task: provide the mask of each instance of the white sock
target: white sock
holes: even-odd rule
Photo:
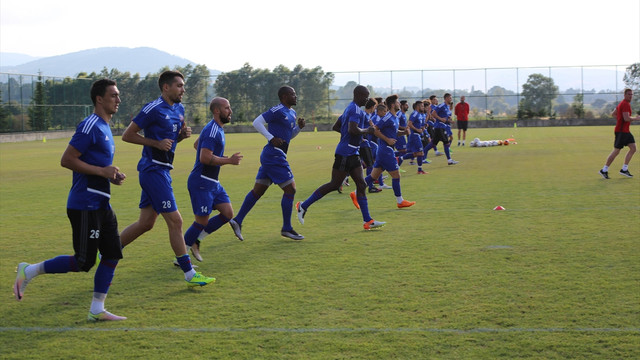
[[[396,199],[397,199],[397,203],[399,204],[403,202],[404,200],[402,196],[397,196]]]
[[[189,271],[184,273],[185,275],[185,279],[186,281],[190,281],[196,273],[194,269],[193,268]]]
[[[602,169],[603,172],[608,172],[609,168],[609,166],[605,165],[604,165]]]
[[[104,304],[107,294],[105,293],[101,293],[95,292],[94,291],[91,305],[90,312],[95,315],[105,311]]]
[[[25,268],[25,275],[27,280],[30,280],[36,276],[45,273],[44,268],[44,262],[40,262],[40,263],[30,265]]]
[[[627,171],[628,169],[628,164],[624,164],[622,168],[623,171]]]
[[[203,229],[199,235],[198,234],[197,240],[202,241],[205,237],[209,235],[210,234],[205,231]]]

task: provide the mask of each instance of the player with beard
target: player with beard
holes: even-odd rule
[[[424,109],[424,105],[422,101],[416,101],[413,106],[414,110],[412,114],[410,115],[407,128],[411,130],[408,139],[407,150],[409,153],[398,159],[399,164],[402,165],[402,159],[416,159],[418,165],[417,174],[426,174],[422,168],[424,151],[423,153],[422,135],[425,130],[426,122],[426,115]]]
[[[386,106],[389,110],[385,116],[381,119],[376,126],[375,134],[378,138],[378,152],[372,173],[365,178],[365,182],[370,186],[374,179],[381,175],[384,170],[388,172],[392,179],[392,186],[397,202],[397,208],[411,207],[416,202],[404,200],[401,194],[399,167],[395,155],[393,146],[395,145],[399,125],[397,117],[395,115],[398,111],[400,107],[397,95],[390,95],[385,100]]]
[[[429,150],[435,147],[440,141],[443,142],[445,154],[448,160],[448,165],[453,165],[459,163],[452,159],[450,153],[450,144],[449,137],[446,132],[446,123],[451,117],[452,113],[450,107],[452,103],[451,96],[448,92],[444,96],[444,104],[438,104],[437,96],[434,95],[430,96],[431,106],[431,114],[435,119],[433,134],[431,141],[425,149],[425,154],[427,154]]]
[[[22,300],[28,283],[37,276],[45,274],[59,274],[73,272],[88,272],[95,264],[98,250],[101,256],[94,278],[94,289],[91,306],[87,318],[90,322],[126,320],[126,317],[115,315],[105,310],[104,305],[117,265],[122,256],[116,216],[109,203],[111,197],[110,184],[121,185],[126,177],[113,163],[115,148],[113,136],[109,125],[121,102],[115,80],[101,79],[91,85],[90,95],[94,106],[94,112],[80,122],[61,159],[61,166],[73,170],[73,179],[67,202],[67,214],[72,227],[74,255],[60,255],[35,264],[22,262],[18,265],[14,289],[15,296],[18,301]]]
[[[399,130],[403,132],[407,129],[408,124],[406,114],[409,106],[407,100],[400,100],[400,109],[396,116],[398,118],[399,126]],[[407,150],[407,140],[404,134],[398,135],[396,139],[397,140],[395,145],[396,151],[396,156],[400,157],[406,154]],[[405,170],[399,170],[402,172]]]
[[[145,233],[153,228],[159,213],[164,218],[168,229],[170,243],[188,286],[203,286],[215,281],[215,278],[205,276],[193,269],[190,258],[187,252],[182,231],[182,217],[178,209],[172,187],[170,171],[173,167],[173,161],[177,143],[191,136],[191,128],[186,126],[184,118],[184,107],[181,102],[185,89],[184,75],[177,71],[164,71],[159,78],[158,84],[161,91],[161,96],[143,107],[139,114],[135,117],[122,135],[123,141],[143,146],[142,156],[138,164],[139,180],[142,191],[139,205],[140,211],[139,219],[124,229],[120,234],[122,246],[126,246]],[[139,133],[144,129],[144,136]]]
[[[211,100],[209,108],[214,118],[203,128],[198,139],[194,145],[197,149],[194,167],[188,179],[188,188],[195,220],[185,233],[184,237],[187,247],[198,261],[203,260],[200,254],[200,242],[205,237],[218,229],[233,217],[233,209],[228,195],[219,181],[220,168],[224,165],[238,165],[243,157],[239,152],[235,153],[230,157],[224,156],[226,142],[225,138],[224,125],[230,122],[232,111],[228,100],[221,97],[216,97]],[[209,219],[214,208],[219,214]]]

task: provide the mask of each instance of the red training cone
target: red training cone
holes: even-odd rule
[[[492,210],[504,210],[506,209],[502,206],[497,206]]]

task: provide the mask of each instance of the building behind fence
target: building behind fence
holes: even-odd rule
[[[301,114],[311,123],[325,124],[333,121],[351,100],[351,90],[356,83],[372,87],[372,96],[384,97],[393,93],[410,102],[427,98],[433,94],[441,97],[446,92],[452,93],[455,103],[464,95],[471,108],[470,120],[513,120],[519,117],[518,109],[522,99],[523,86],[531,74],[539,74],[552,79],[557,88],[549,105],[549,119],[597,119],[608,118],[615,105],[622,99],[622,92],[625,87],[623,79],[627,65],[603,66],[549,67],[533,68],[496,68],[441,70],[333,72],[334,80],[326,99],[298,99],[299,104],[306,101],[320,102],[320,109],[327,109],[321,114]],[[92,79],[62,77],[43,74],[24,74],[0,73],[0,90],[1,94],[0,131],[4,133],[33,131],[28,117],[35,107],[39,106],[48,108],[47,130],[65,130],[71,129],[94,110],[89,95],[89,90]],[[208,113],[208,102],[215,94],[214,85],[217,75],[208,78],[209,84],[204,98],[193,100],[184,105],[201,113]],[[135,113],[130,109],[126,114],[120,111],[113,118],[113,127],[118,130],[126,127]],[[147,103],[160,95],[156,86],[141,90],[143,94],[136,95]],[[41,104],[33,104],[39,86],[46,92],[45,101]],[[234,122],[248,124],[257,114],[247,114],[242,118],[234,117]],[[144,103],[140,99],[140,103],[127,104],[130,108],[139,110]],[[266,109],[274,104],[265,104],[259,108]],[[187,121],[192,120],[187,112]]]

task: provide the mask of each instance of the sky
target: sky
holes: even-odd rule
[[[75,0],[1,0],[0,5],[0,52],[20,53],[38,57],[47,57],[100,47],[152,47],[222,71],[236,70],[248,62],[252,67],[272,69],[281,64],[291,68],[299,64],[306,68],[322,67],[325,72],[366,71],[560,66],[623,65],[640,62],[640,0],[532,0],[476,0],[432,1],[426,0],[365,1],[333,0],[318,1],[290,0],[193,0],[173,1],[121,0],[99,1]]]

